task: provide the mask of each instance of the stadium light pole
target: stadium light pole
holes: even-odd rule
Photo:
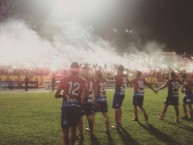
[[[127,41],[128,49],[129,51],[129,38],[131,33],[132,35],[132,30],[130,30],[127,28],[125,28],[125,32],[127,33],[127,39],[128,43]]]
[[[130,39],[129,39],[131,35],[133,32],[131,29],[125,28],[120,29],[120,30],[115,27],[113,29],[114,34],[115,33],[121,34],[120,35],[122,38],[123,39],[127,41],[127,49],[129,49],[129,44],[130,40],[129,42]]]

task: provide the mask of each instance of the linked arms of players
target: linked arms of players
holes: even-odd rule
[[[168,85],[168,80],[167,82],[155,91],[159,92],[158,91],[163,89],[167,87]]]
[[[157,93],[157,90],[153,90],[155,89],[145,80],[144,79],[145,85],[146,85],[155,93]]]

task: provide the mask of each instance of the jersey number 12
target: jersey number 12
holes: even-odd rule
[[[79,91],[80,85],[78,82],[72,83],[74,82],[68,82],[69,86],[69,89],[68,94],[76,96],[78,96],[78,91],[77,93],[78,89]]]

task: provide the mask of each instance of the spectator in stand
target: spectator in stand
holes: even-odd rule
[[[55,89],[55,82],[56,82],[55,78],[55,74],[53,74],[52,77],[51,83],[52,91],[56,90]]]
[[[25,81],[25,91],[28,91],[28,88],[29,78],[27,74],[25,77],[24,83]]]

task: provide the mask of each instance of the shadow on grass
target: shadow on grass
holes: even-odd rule
[[[99,139],[95,138],[91,140],[91,144],[89,145],[101,145],[101,143],[97,140]]]
[[[107,145],[115,145],[114,141],[110,133],[107,134],[108,140],[108,141]]]
[[[107,135],[107,143],[100,143],[98,139],[96,138],[98,137],[95,137],[89,141],[91,142],[90,145],[105,145],[103,144],[108,145],[116,145],[114,142],[114,141],[110,133],[105,134]],[[79,141],[78,145],[86,145],[89,143],[85,143],[84,140],[79,140]]]
[[[101,145],[101,144],[96,137],[93,139],[91,139],[90,143],[91,141],[90,145]],[[79,140],[79,141],[78,145],[87,145],[89,143],[85,143],[84,140]]]
[[[105,134],[107,135],[107,144],[106,142],[105,145],[114,145],[115,145],[114,141],[110,133]],[[101,144],[97,138],[95,136],[95,138],[91,140],[91,145],[99,145],[104,145],[104,143],[102,144]]]
[[[180,128],[193,133],[193,128],[190,126],[186,125],[182,123],[178,123],[172,122],[166,120],[162,120],[165,122],[171,125],[173,125]]]
[[[140,145],[136,140],[132,138],[128,132],[122,127],[121,126],[119,130],[118,131],[119,136],[120,135],[122,140],[124,144],[125,145]]]
[[[157,138],[159,140],[163,142],[168,145],[182,145],[180,143],[173,139],[169,136],[163,132],[162,132],[156,128],[152,125],[148,123],[146,124],[148,125],[145,125],[141,123],[139,123],[139,125],[149,132],[151,134]]]

